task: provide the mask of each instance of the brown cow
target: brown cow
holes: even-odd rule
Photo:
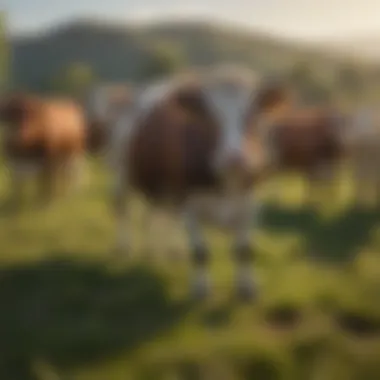
[[[350,152],[350,166],[353,172],[354,192],[354,202],[363,204],[361,206],[372,208],[380,199],[380,172],[378,167],[380,160],[380,114],[376,107],[367,106],[352,110],[347,115],[348,122],[345,130],[346,144],[349,148]]]
[[[114,203],[118,222],[118,247],[124,250],[130,243],[124,224],[127,220],[125,197],[130,187],[145,195],[152,205],[175,210],[184,217],[186,231],[189,237],[195,273],[193,288],[195,295],[206,296],[209,289],[207,270],[209,262],[209,253],[201,232],[200,221],[207,221],[232,227],[236,233],[234,250],[237,266],[237,289],[240,296],[253,296],[254,286],[250,265],[252,257],[250,246],[250,229],[252,220],[256,215],[252,210],[250,202],[251,190],[257,176],[265,166],[266,162],[259,150],[253,148],[248,117],[249,113],[256,115],[274,108],[285,99],[274,87],[255,93],[254,86],[246,76],[215,70],[204,77],[181,81],[173,79],[156,83],[141,93],[136,102],[134,109],[115,132],[117,136],[114,141],[116,184]]]
[[[345,117],[333,108],[322,106],[306,106],[308,107],[287,108],[277,114],[273,114],[263,122],[263,118],[258,132],[266,142],[271,158],[272,166],[271,171],[281,171],[288,170],[301,172],[307,176],[312,189],[322,181],[331,181],[340,163],[348,154],[347,145],[345,141]]]
[[[0,117],[4,124],[3,143],[5,158],[14,182],[13,195],[18,197],[23,176],[25,170],[36,172],[40,175],[41,197],[45,200],[49,200],[53,195],[58,180],[64,180],[68,178],[81,162],[85,146],[85,131],[84,118],[80,107],[69,99],[45,99],[29,94],[15,94],[10,96],[2,102]]]

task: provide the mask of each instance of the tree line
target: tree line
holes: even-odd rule
[[[334,97],[353,102],[368,100],[380,99],[380,68],[373,67],[369,69],[351,62],[337,65],[332,72],[326,73],[325,67],[314,67],[312,59],[306,59],[294,62],[283,70],[282,75],[298,89],[305,101],[326,101]],[[39,87],[31,90],[49,93],[57,93],[82,98],[94,84],[103,82],[107,78],[101,78],[94,68],[87,62],[75,61],[61,67],[52,75],[46,77]],[[137,74],[136,81],[148,81],[160,76],[177,72],[188,66],[184,53],[178,45],[167,43],[146,47],[147,58]],[[7,25],[5,12],[0,12],[0,86],[3,91],[8,88],[12,88],[12,61],[10,45],[7,36]]]

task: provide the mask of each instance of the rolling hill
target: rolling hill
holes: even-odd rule
[[[101,79],[111,81],[135,79],[148,55],[151,47],[164,43],[179,49],[188,63],[192,65],[200,65],[223,61],[232,61],[248,65],[262,72],[285,69],[297,61],[307,59],[313,64],[325,69],[332,68],[343,59],[320,48],[300,45],[294,42],[263,34],[219,25],[199,22],[175,23],[164,23],[135,26],[102,23],[92,20],[81,19],[62,24],[41,34],[33,36],[14,36],[11,41],[13,58],[12,67],[14,83],[18,86],[37,88],[62,67],[72,62],[81,62],[90,65]]]
[[[363,36],[348,38],[342,40],[330,42],[329,44],[326,44],[330,49],[349,56],[354,57],[360,57],[376,64],[380,64],[380,36],[376,35],[370,36]]]

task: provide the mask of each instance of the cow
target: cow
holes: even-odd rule
[[[87,124],[87,152],[91,155],[104,155],[109,145],[109,141],[113,128],[121,116],[131,106],[133,98],[133,89],[127,85],[107,85],[99,86],[93,89],[87,98],[84,107],[86,112]]]
[[[310,186],[309,196],[308,200],[314,202],[315,198],[311,196],[313,191],[317,189],[319,184],[324,183],[331,185],[342,162],[348,158],[349,151],[346,137],[347,133],[346,126],[347,119],[344,114],[334,107],[328,106],[302,106],[294,104],[290,107],[283,108],[280,112],[263,117],[256,127],[258,133],[266,143],[267,151],[270,156],[271,166],[270,170],[271,174],[287,171],[295,171],[306,176]]]
[[[63,190],[73,179],[79,179],[85,146],[85,119],[80,106],[70,99],[62,98],[44,98],[30,93],[14,93],[4,98],[0,107],[0,118],[3,125],[3,151],[13,184],[12,192],[14,199],[18,199],[21,193],[26,173],[39,175],[40,193],[41,200],[46,201],[52,200],[57,190]],[[62,181],[60,187],[58,181]]]
[[[347,116],[348,121],[345,133],[346,143],[350,150],[350,162],[353,173],[354,191],[354,199],[355,203],[361,204],[365,207],[373,207],[374,200],[378,203],[380,196],[380,172],[378,166],[380,159],[380,119],[378,111],[369,106],[364,106],[350,112]]]
[[[207,222],[228,228],[236,233],[233,251],[237,266],[236,289],[239,296],[250,298],[256,294],[254,277],[251,268],[253,253],[250,243],[252,221],[256,224],[258,205],[254,202],[254,211],[251,205],[252,189],[266,165],[266,154],[251,132],[249,120],[255,120],[259,114],[267,113],[287,101],[287,92],[280,86],[258,85],[249,75],[231,71],[215,69],[204,74],[185,80],[171,78],[160,81],[140,92],[131,111],[120,119],[113,148],[115,154],[113,164],[116,180],[113,201],[117,227],[117,249],[123,252],[129,248],[128,205],[126,201],[134,190],[138,192],[154,207],[169,209],[181,216],[188,236],[194,272],[191,288],[193,296],[202,298],[207,296],[212,288],[208,273],[210,254],[202,234],[201,223]]]

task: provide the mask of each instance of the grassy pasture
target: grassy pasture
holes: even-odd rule
[[[134,258],[131,263],[111,258],[114,230],[107,197],[110,182],[99,163],[90,163],[90,177],[85,189],[45,209],[38,207],[29,199],[17,211],[8,207],[7,198],[9,189],[6,167],[1,165],[0,190],[0,379],[19,380],[37,379],[92,380],[158,379],[265,380],[279,379],[304,380],[374,380],[380,377],[380,210],[364,211],[354,207],[350,200],[351,183],[342,176],[338,198],[327,196],[316,211],[303,204],[303,186],[300,178],[287,176],[275,179],[260,189],[260,195],[265,200],[264,213],[259,229],[252,238],[257,250],[256,271],[260,279],[261,293],[257,302],[251,305],[237,304],[231,296],[231,282],[234,269],[229,258],[229,240],[218,231],[207,231],[213,251],[212,271],[215,281],[215,295],[203,305],[194,304],[186,296],[189,267],[186,260],[172,261],[162,256],[150,264]],[[136,240],[140,240],[138,220],[136,215],[134,225]],[[169,231],[157,241],[157,245],[165,241],[169,233],[181,231]],[[134,204],[137,216],[140,205],[136,199]]]

